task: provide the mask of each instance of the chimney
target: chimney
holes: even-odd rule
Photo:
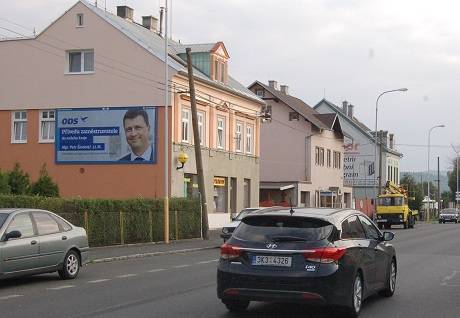
[[[351,118],[353,118],[353,110],[354,106],[350,104],[349,106],[348,104],[348,116]]]
[[[150,15],[151,16],[142,16],[142,24],[145,28],[154,32],[157,32],[157,22],[158,22],[157,18],[154,17]]]
[[[394,149],[394,134],[392,133],[390,134],[389,135],[389,147],[390,149]]]
[[[269,87],[276,89],[274,90],[279,90],[278,87],[278,82],[273,80],[270,80],[268,81]]]
[[[117,16],[131,21],[132,23],[133,19],[133,9],[127,6],[117,6]]]
[[[289,95],[289,86],[287,85],[281,85],[280,88],[281,92],[287,95]]]
[[[345,115],[347,115],[348,111],[348,103],[347,101],[343,101],[342,104],[342,110]]]

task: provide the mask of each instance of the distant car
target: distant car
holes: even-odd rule
[[[76,278],[82,265],[87,262],[89,249],[87,235],[85,229],[73,225],[59,216],[49,211],[34,209],[0,209],[0,278],[6,278],[20,276],[53,272],[57,271],[62,279],[72,279]]]
[[[259,207],[254,207],[250,208],[246,208],[242,210],[238,213],[236,217],[232,218],[232,222],[223,226],[221,236],[222,239],[223,237],[224,242],[229,239],[235,229],[240,223],[243,217],[247,216],[249,213],[262,209]]]
[[[353,317],[358,316],[365,298],[377,292],[386,297],[392,296],[396,287],[397,262],[395,248],[389,243],[395,236],[390,232],[381,233],[373,221],[361,212],[347,209],[307,208],[290,209],[282,208],[277,210],[264,210],[254,211],[243,219],[227,242],[221,246],[221,255],[217,272],[217,295],[229,311],[244,311],[252,301],[293,302],[311,304],[336,305],[344,307],[347,315]]]
[[[460,211],[454,208],[448,208],[440,211],[439,218],[439,223],[443,223],[450,222],[458,223],[460,220]]]

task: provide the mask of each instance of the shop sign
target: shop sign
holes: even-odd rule
[[[214,186],[219,187],[225,187],[225,178],[219,177],[214,177],[214,178],[213,182]]]

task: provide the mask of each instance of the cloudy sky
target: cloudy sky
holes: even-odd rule
[[[408,92],[387,94],[379,100],[379,128],[394,132],[398,149],[404,154],[401,164],[403,171],[422,171],[427,169],[428,130],[435,125],[444,124],[446,128],[434,129],[431,135],[431,168],[436,166],[436,157],[440,156],[442,170],[448,170],[455,155],[450,144],[460,145],[459,97],[460,93],[460,1],[386,0],[292,0],[288,1],[270,0],[172,0],[172,35],[183,43],[207,43],[223,40],[230,54],[230,74],[247,86],[255,80],[266,82],[272,79],[289,86],[290,93],[313,106],[324,97],[339,106],[344,99],[355,106],[355,115],[372,129],[375,123],[375,101],[380,92],[407,86]],[[39,32],[74,4],[77,0],[24,0],[12,1],[0,0],[0,25],[25,34],[34,28]],[[135,18],[139,23],[142,15],[157,15],[163,0],[99,0],[98,5],[114,13],[116,5],[128,5],[134,9]],[[0,28],[0,37],[12,36]]]

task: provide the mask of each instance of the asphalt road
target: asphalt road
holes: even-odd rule
[[[216,269],[219,252],[218,249],[105,263],[91,264],[84,268],[77,279],[72,281],[60,281],[56,273],[20,279],[0,281],[0,312],[2,317],[174,317],[324,317],[341,317],[332,309],[318,308],[288,304],[274,304],[252,303],[247,312],[239,315],[230,314],[216,297]],[[392,229],[397,234],[394,242],[398,255],[398,276],[396,293],[393,298],[372,297],[365,302],[361,317],[460,317],[460,224],[418,224],[414,230]]]

